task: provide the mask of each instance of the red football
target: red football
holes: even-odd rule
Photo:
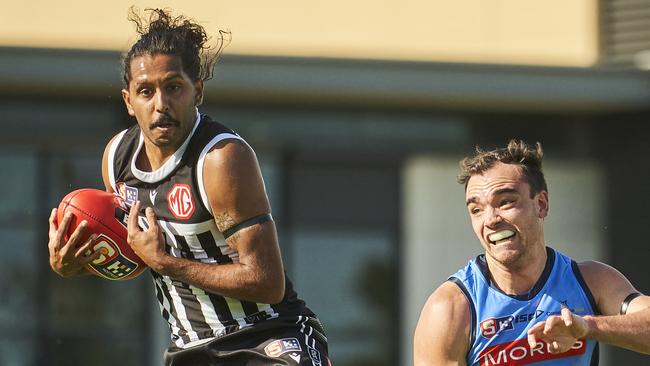
[[[65,196],[59,205],[57,212],[57,222],[61,222],[66,212],[74,213],[65,241],[71,235],[79,223],[86,219],[88,225],[83,243],[93,232],[99,235],[92,245],[94,251],[101,251],[100,257],[86,266],[88,271],[100,277],[111,280],[125,280],[135,278],[148,267],[133,251],[127,242],[127,230],[125,218],[129,212],[122,198],[114,194],[99,190],[86,188],[73,191]]]

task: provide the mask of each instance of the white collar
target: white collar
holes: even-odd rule
[[[154,183],[158,182],[166,177],[178,166],[187,147],[189,142],[201,121],[200,115],[197,108],[196,111],[196,118],[193,129],[184,142],[174,153],[173,155],[169,157],[161,167],[154,171],[149,172],[140,170],[136,166],[136,161],[144,143],[144,136],[141,131],[137,149],[133,156],[131,164],[131,171],[136,178],[146,183]]]

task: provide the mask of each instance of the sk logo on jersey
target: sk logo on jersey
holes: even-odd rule
[[[503,330],[508,330],[513,329],[513,324],[514,316],[504,316],[506,317],[494,318],[490,318],[485,320],[480,323],[481,334],[486,338],[491,338],[499,332]]]
[[[175,218],[180,219],[187,219],[191,217],[195,209],[195,203],[188,184],[175,184],[169,192],[167,199],[169,209]]]
[[[295,351],[299,352],[302,351],[299,341],[295,338],[285,338],[283,339],[275,340],[268,344],[264,349],[266,354],[271,357],[278,357],[285,353]]]

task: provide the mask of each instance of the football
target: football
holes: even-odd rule
[[[109,280],[126,280],[134,278],[141,274],[148,267],[133,251],[127,242],[127,229],[126,218],[128,214],[128,208],[120,196],[97,189],[84,188],[71,192],[64,197],[58,207],[57,214],[57,222],[61,222],[66,212],[71,212],[73,216],[65,240],[67,241],[69,237],[84,219],[88,224],[83,242],[93,233],[99,234],[92,246],[92,250],[101,252],[100,257],[85,266],[90,273]]]

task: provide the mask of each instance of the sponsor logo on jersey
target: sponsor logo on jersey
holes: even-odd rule
[[[307,349],[313,366],[322,366],[322,362],[320,354],[320,352],[316,349],[310,346],[307,346]]]
[[[128,206],[133,206],[138,199],[138,189],[133,187],[128,186],[122,182],[116,183],[117,193],[123,199]]]
[[[301,352],[302,350],[299,341],[295,338],[282,338],[274,341],[265,346],[264,350],[267,355],[271,357],[278,357],[285,353],[290,352]]]
[[[93,246],[93,251],[99,251],[100,255],[98,258],[89,264],[90,268],[102,277],[111,280],[118,280],[126,276],[138,268],[138,264],[125,257],[121,252],[119,247],[111,238],[104,234],[99,234]]]
[[[175,184],[169,192],[167,196],[168,207],[173,216],[178,219],[187,219],[191,217],[195,209],[195,203],[188,184]]]
[[[482,336],[486,338],[491,338],[498,333],[502,331],[509,330],[513,329],[514,316],[505,316],[507,317],[494,318],[490,318],[485,320],[480,323],[480,327]]]
[[[496,318],[489,318],[480,322],[481,335],[486,338],[491,338],[500,332],[514,329],[514,324],[519,323],[527,323],[546,314],[548,315],[552,313],[541,310],[537,310],[534,312],[530,313],[509,315]]]
[[[501,344],[488,348],[482,351],[479,356],[481,366],[512,366],[525,365],[548,360],[572,357],[581,355],[586,352],[586,341],[583,339],[579,340],[566,352],[558,354],[551,353],[548,344],[542,341],[538,341],[535,347],[531,349],[526,338],[515,341]]]
[[[496,318],[489,318],[480,322],[480,328],[482,336],[489,339],[502,332],[511,330],[515,328],[515,324],[522,323],[528,324],[530,322],[543,316],[560,315],[562,306],[569,308],[567,300],[565,300],[560,302],[560,310],[554,311],[536,310],[535,312],[520,314],[514,314]],[[583,313],[585,309],[582,307],[577,308],[570,308],[571,312],[578,314]]]

